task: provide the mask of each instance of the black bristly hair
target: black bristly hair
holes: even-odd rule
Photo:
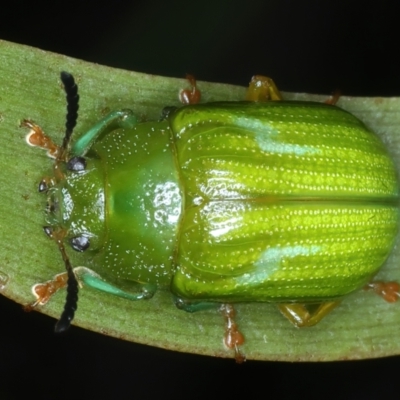
[[[62,149],[62,153],[66,151],[70,141],[73,131],[73,130],[76,125],[78,116],[79,104],[79,99],[78,88],[75,82],[74,78],[70,73],[63,71],[61,74],[61,80],[64,86],[64,89],[66,93],[67,106],[66,125],[66,130],[61,149]]]

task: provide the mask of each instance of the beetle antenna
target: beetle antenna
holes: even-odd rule
[[[78,293],[79,289],[77,280],[70,262],[62,242],[63,241],[57,240],[59,249],[62,255],[64,261],[68,276],[67,287],[67,294],[65,302],[64,309],[60,318],[56,324],[55,329],[55,333],[60,333],[66,331],[70,326],[72,320],[73,320],[75,312],[77,309],[78,297]]]
[[[63,71],[61,74],[61,80],[64,86],[64,89],[66,93],[67,106],[66,125],[66,130],[65,134],[61,148],[61,154],[65,154],[69,144],[73,131],[73,130],[76,125],[78,116],[79,102],[78,86],[76,84],[74,78],[70,73]]]

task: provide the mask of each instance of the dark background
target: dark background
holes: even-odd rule
[[[1,8],[0,38],[106,65],[161,75],[184,77],[186,72],[194,73],[197,79],[246,85],[253,73],[271,75],[282,90],[327,93],[337,88],[347,95],[400,96],[399,17],[394,1],[364,2],[336,1],[266,1],[204,0],[200,2],[179,0],[115,1],[109,3],[93,2],[95,7],[72,1],[64,3],[54,1],[43,7],[27,1],[15,1],[9,6]],[[20,398],[27,390],[45,399],[82,398],[86,395],[101,398],[164,398],[245,397],[285,398],[303,394],[310,398],[374,398],[398,395],[399,357],[355,362],[317,363],[302,363],[296,364],[249,361],[239,367],[234,361],[177,353],[121,341],[73,327],[67,336],[58,337],[53,334],[54,320],[37,313],[24,314],[20,306],[0,297],[2,321],[0,333],[0,399]]]

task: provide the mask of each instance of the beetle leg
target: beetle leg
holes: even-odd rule
[[[173,301],[175,305],[177,308],[185,311],[191,313],[199,311],[202,311],[210,309],[214,309],[220,306],[220,304],[219,303],[207,302],[203,302],[189,301],[184,299],[177,296],[173,296]]]
[[[311,312],[307,308],[305,304],[293,303],[279,304],[278,307],[281,312],[291,323],[297,327],[308,327],[312,326],[316,324],[336,307],[339,303],[339,300],[334,302],[325,302],[318,305],[317,309]]]
[[[52,279],[42,283],[35,284],[32,288],[32,292],[36,298],[36,301],[29,305],[25,306],[25,311],[30,311],[39,305],[45,305],[56,292],[60,289],[66,286],[68,278],[67,272],[66,272],[55,275]]]
[[[381,296],[384,300],[390,303],[396,302],[400,296],[400,287],[399,283],[395,282],[386,282],[379,281],[375,282],[371,282],[364,287],[365,290],[373,290],[377,294]]]
[[[138,293],[131,293],[121,290],[121,289],[106,282],[95,272],[85,267],[76,267],[73,270],[80,287],[86,285],[92,288],[131,300],[139,300],[151,298],[155,294],[156,288],[154,285],[147,284],[141,285],[141,291]],[[57,291],[67,286],[68,276],[67,272],[66,272],[55,275],[52,279],[42,283],[35,284],[32,288],[32,292],[36,298],[36,301],[24,307],[25,311],[32,311],[35,307],[45,305]]]
[[[130,300],[136,301],[137,300],[142,300],[151,298],[155,293],[157,289],[157,286],[152,284],[138,284],[140,291],[136,293],[132,293],[121,289],[121,288],[107,282],[101,278],[101,276],[86,268],[83,273],[79,272],[79,279],[86,285],[92,288],[120,297]]]
[[[25,127],[30,129],[30,132],[26,136],[26,141],[30,146],[37,147],[41,148],[47,151],[48,156],[52,158],[56,158],[59,152],[60,147],[54,143],[50,137],[45,134],[41,127],[40,127],[31,121],[26,119],[20,122],[20,127]]]
[[[32,288],[32,292],[36,298],[36,301],[24,307],[25,311],[31,311],[37,306],[42,306],[46,304],[57,291],[67,286],[68,276],[68,272],[64,272],[54,276],[52,279],[42,283],[35,284]],[[84,267],[77,267],[73,269],[73,270],[76,277],[81,288],[83,286],[82,277],[86,274],[98,275],[89,269]]]
[[[243,334],[239,330],[234,318],[236,316],[236,312],[234,308],[231,304],[223,304],[220,309],[225,319],[226,324],[224,342],[227,347],[235,350],[235,359],[237,363],[241,363],[247,360],[244,355],[239,349],[239,346],[243,345],[245,340]]]
[[[246,360],[244,355],[240,352],[239,348],[245,341],[243,334],[239,331],[238,326],[234,320],[236,313],[234,307],[230,304],[222,304],[210,302],[193,302],[185,300],[177,296],[174,296],[174,303],[176,307],[190,313],[196,312],[218,307],[225,319],[225,327],[224,344],[230,349],[234,349],[235,353],[235,359],[237,363],[241,363]]]
[[[259,102],[263,102],[271,100],[282,100],[282,96],[274,82],[271,78],[259,75],[253,76],[248,88],[246,96],[246,100],[250,101]]]
[[[127,109],[112,112],[105,117],[96,124],[73,144],[71,151],[71,156],[84,156],[90,149],[94,143],[106,135],[115,130],[120,128],[124,128],[126,129],[131,128],[138,123],[138,120],[131,110]]]
[[[337,90],[333,92],[330,98],[325,101],[324,103],[330,105],[336,105],[341,95],[341,92],[338,90]]]
[[[182,89],[179,94],[179,98],[181,102],[182,103],[186,105],[189,104],[196,104],[200,102],[201,96],[201,92],[197,87],[196,80],[193,75],[188,74],[187,73],[186,78],[191,86],[191,89]]]

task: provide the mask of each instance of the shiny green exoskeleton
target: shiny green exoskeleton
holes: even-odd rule
[[[254,302],[279,302],[281,311],[296,325],[313,325],[333,308],[342,297],[366,285],[381,267],[391,250],[398,229],[399,211],[399,187],[393,163],[379,138],[353,115],[333,105],[308,102],[267,101],[263,102],[228,102],[188,105],[173,111],[161,122],[138,122],[131,110],[113,112],[69,147],[69,135],[62,147],[34,143],[31,135],[27,141],[50,150],[56,158],[54,180],[40,183],[48,194],[50,205],[47,233],[58,242],[70,242],[75,250],[88,252],[87,268],[76,272],[80,280],[92,287],[135,300],[151,297],[158,286],[169,287],[179,306],[189,311],[201,309],[213,303]],[[62,78],[68,95],[76,86],[71,75],[63,73]],[[316,313],[308,313],[306,304],[318,304]],[[40,137],[39,127],[26,122]],[[76,117],[69,116],[70,126],[71,133]],[[63,258],[68,258],[62,244]]]

